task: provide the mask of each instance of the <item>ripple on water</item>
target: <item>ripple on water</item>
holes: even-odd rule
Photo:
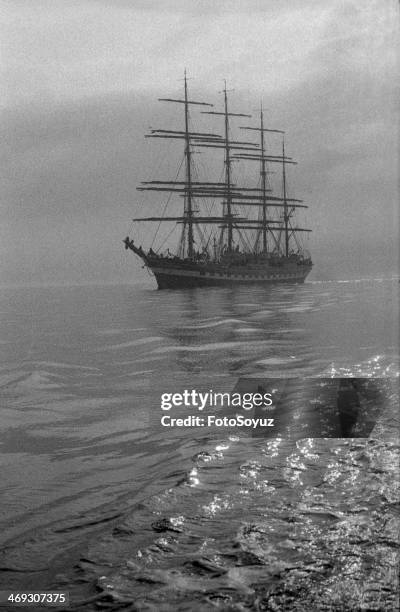
[[[361,598],[369,609],[395,610],[398,519],[395,514],[393,504],[399,498],[393,493],[393,479],[400,446],[373,439],[357,441],[303,439],[291,444],[281,440],[260,441],[251,447],[239,438],[200,451],[192,457],[196,467],[188,470],[187,478],[126,513],[120,527],[110,536],[90,545],[87,556],[90,563],[81,565],[80,575],[95,581],[103,602],[134,602],[137,606],[158,608],[164,600],[177,609],[206,609],[217,602],[231,605],[256,606],[262,601],[273,609],[289,609],[296,602],[296,610],[327,609],[355,610]],[[82,589],[71,577],[73,589],[77,595]]]
[[[103,289],[100,309],[96,291],[70,290],[73,315],[59,291],[55,308],[50,294],[38,294],[38,308],[29,302],[27,325],[6,330],[11,340],[0,379],[6,407],[2,412],[4,458],[10,485],[5,487],[4,536],[13,539],[0,561],[8,584],[43,588],[51,584],[68,588],[74,601],[93,599],[79,608],[82,612],[127,607],[148,610],[244,610],[360,610],[395,610],[398,551],[398,409],[395,394],[389,395],[387,407],[368,440],[304,439],[251,439],[221,434],[217,441],[209,435],[172,432],[167,436],[151,428],[150,416],[162,387],[235,386],[234,376],[247,372],[251,376],[366,376],[388,380],[399,375],[389,298],[386,283],[324,283],[291,289],[278,288],[269,292],[241,291],[196,292],[154,293],[133,301],[136,289],[125,287],[120,297]]]

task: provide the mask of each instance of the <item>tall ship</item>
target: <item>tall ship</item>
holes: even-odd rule
[[[125,248],[138,256],[155,277],[159,289],[165,289],[243,284],[302,283],[312,269],[311,257],[303,247],[302,237],[311,230],[297,225],[295,216],[298,209],[307,208],[303,201],[288,196],[287,166],[297,163],[285,152],[285,132],[265,126],[262,104],[255,124],[234,127],[255,136],[255,141],[238,139],[232,135],[231,122],[251,118],[249,114],[231,112],[228,105],[228,91],[224,85],[222,110],[213,110],[213,104],[189,99],[186,71],[182,99],[160,98],[162,102],[175,104],[184,109],[180,129],[151,129],[148,138],[181,140],[183,145],[183,159],[174,180],[161,179],[142,182],[137,189],[141,192],[156,192],[150,206],[155,215],[134,218],[135,238],[129,235],[124,239]],[[222,128],[220,134],[208,129],[193,128],[192,109],[203,109],[199,111]],[[136,233],[141,236],[149,233],[140,229],[147,223],[156,224],[149,247],[144,247],[136,240]],[[211,164],[210,176],[202,176],[194,162],[198,155],[203,169],[205,153]],[[173,233],[178,233],[175,247],[168,241]],[[161,244],[157,247],[154,240],[161,237]],[[270,145],[274,145],[276,152],[270,152]],[[160,195],[168,198],[160,203]],[[150,207],[147,201],[143,206]]]

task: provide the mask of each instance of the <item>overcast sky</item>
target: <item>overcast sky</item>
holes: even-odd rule
[[[178,127],[176,110],[157,102],[157,98],[179,95],[184,67],[189,72],[192,97],[219,104],[223,79],[233,91],[230,95],[232,111],[254,112],[262,99],[270,126],[286,129],[289,151],[299,162],[292,174],[290,187],[311,206],[305,217],[313,230],[310,246],[315,264],[314,278],[373,273],[391,274],[396,270],[399,185],[398,166],[398,4],[396,0],[34,0],[1,1],[2,74],[2,171],[1,278],[2,283],[46,282],[127,281],[145,278],[139,261],[125,252],[121,241],[129,229],[131,217],[152,202],[134,190],[142,179],[173,178],[156,172],[158,164],[180,162],[179,143],[144,140],[148,127]]]

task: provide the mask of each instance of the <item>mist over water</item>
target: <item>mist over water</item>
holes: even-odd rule
[[[78,608],[84,610],[112,607],[117,601],[135,601],[140,609],[161,609],[161,600],[178,609],[194,609],[200,600],[203,610],[267,600],[288,609],[291,584],[294,599],[305,598],[305,606],[326,604],[330,587],[340,583],[338,598],[352,591],[369,606],[383,600],[387,609],[395,609],[393,578],[397,561],[395,504],[399,498],[395,485],[398,448],[397,379],[399,375],[398,346],[398,279],[369,279],[356,281],[308,282],[302,285],[155,292],[153,286],[96,286],[1,289],[2,322],[0,375],[1,543],[2,588],[57,587],[70,590],[76,600],[97,599]],[[161,393],[188,390],[231,392],[240,377],[281,378],[332,377],[358,376],[382,379],[387,398],[384,412],[368,440],[318,439],[307,438],[299,441],[253,439],[221,430],[218,434],[192,428],[162,430],[159,423]],[[299,584],[322,585],[322,599],[312,601],[299,591]]]

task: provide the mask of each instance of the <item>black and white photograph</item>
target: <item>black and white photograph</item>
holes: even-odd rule
[[[400,93],[399,2],[395,0],[0,0],[1,57],[0,392],[0,610],[103,612],[400,612],[400,488],[399,331]]]

